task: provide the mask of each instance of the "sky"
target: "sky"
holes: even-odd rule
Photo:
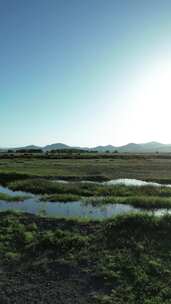
[[[60,142],[75,146],[121,145],[131,142],[138,143],[152,141],[171,143],[171,16],[171,0],[85,0],[0,0],[0,147],[22,146],[31,144],[42,145]]]

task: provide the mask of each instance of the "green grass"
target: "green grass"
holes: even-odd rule
[[[107,185],[95,183],[67,182],[69,183],[55,183],[55,182],[43,179],[23,179],[25,180],[20,180],[9,183],[8,184],[9,187],[14,190],[22,190],[27,192],[31,192],[37,194],[66,194],[66,193],[79,195],[86,196],[130,196],[141,195],[167,197],[171,196],[171,188],[167,187],[144,186],[138,187],[133,186],[117,185]]]
[[[66,184],[64,183],[56,183],[51,181],[40,179],[27,179],[29,180],[17,181],[9,184],[9,187],[14,190],[20,190],[37,194],[42,194],[42,200],[55,202],[60,201],[64,202],[71,201],[75,201],[82,200],[88,203],[95,205],[104,205],[109,203],[114,204],[118,203],[131,205],[138,208],[150,209],[165,208],[171,208],[171,188],[167,187],[144,186],[140,187],[120,185],[109,185],[86,183],[78,183],[71,182]]]
[[[76,195],[89,196],[94,194],[96,189],[102,187],[99,185],[88,183],[85,184],[81,183],[75,183],[73,182],[65,184],[63,183],[55,183],[55,182],[43,179],[28,179],[26,180],[22,180],[13,182],[8,184],[9,187],[14,190],[22,190],[26,192],[30,192],[36,194],[72,194]]]
[[[52,177],[68,179],[84,179],[97,180],[121,178],[135,178],[145,180],[152,180],[164,183],[171,182],[171,155],[158,155],[154,154],[148,155],[149,154],[135,155],[128,154],[122,155],[108,155],[108,158],[103,158],[103,155],[98,154],[98,159],[61,159],[41,159],[33,157],[20,157],[20,155],[15,158],[0,158],[0,182],[4,181],[5,174],[9,180],[11,175],[13,175],[13,179],[18,178],[17,174],[21,174],[26,177]]]
[[[22,190],[27,192],[31,192],[37,194],[46,194],[41,200],[56,202],[54,201],[73,201],[80,200],[83,196],[87,202],[98,205],[110,203],[114,204],[118,203],[131,205],[135,207],[148,209],[163,208],[171,208],[171,188],[163,187],[146,186],[138,187],[121,185],[117,185],[113,186],[87,183],[69,183],[65,184],[61,183],[55,183],[51,181],[43,180],[31,180],[27,179],[29,180],[17,181],[9,184],[9,187],[15,190]]]
[[[72,286],[72,282],[76,280],[75,299],[70,303],[95,304],[111,304],[115,303],[124,304],[142,304],[147,303],[153,304],[160,303],[169,304],[171,296],[171,265],[170,261],[171,253],[171,244],[170,240],[171,230],[171,216],[166,216],[159,218],[145,214],[139,214],[119,216],[112,219],[100,222],[91,222],[68,220],[62,220],[34,217],[26,215],[17,215],[10,213],[0,214],[0,261],[1,265],[6,265],[7,273],[7,280],[14,267],[17,267],[21,277],[23,269],[27,275],[23,281],[23,289],[27,279],[33,275],[35,284],[41,272],[44,277],[44,281],[57,283],[62,281],[62,285],[58,285],[58,293],[62,287],[64,297],[68,286]],[[15,289],[15,284],[18,284],[19,278],[14,272],[10,287],[11,295]],[[4,272],[1,287],[4,293],[6,292],[5,270]],[[44,296],[44,289],[42,289],[39,298]],[[20,293],[21,299],[24,295]],[[25,295],[28,293],[25,288]]]
[[[29,198],[29,196],[20,195],[12,196],[4,193],[0,193],[0,201],[13,202],[20,202],[24,201],[24,200]]]
[[[123,204],[130,205],[137,208],[148,209],[158,209],[165,208],[170,209],[171,207],[171,198],[162,197],[152,196],[139,196],[121,197],[117,197],[109,196],[107,197],[97,197],[85,198],[83,201],[87,204],[91,204],[94,206],[104,205],[109,204]]]

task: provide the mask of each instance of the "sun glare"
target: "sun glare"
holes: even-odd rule
[[[125,139],[129,137],[129,141],[135,141],[138,137],[140,142],[156,140],[166,143],[170,142],[171,138],[170,130],[171,128],[170,118],[171,108],[171,59],[166,56],[164,60],[158,59],[153,61],[153,65],[151,62],[145,65],[136,75],[132,81],[128,82],[128,88],[124,94],[123,98],[125,106],[122,110],[120,117],[122,117],[122,125],[119,131]]]
[[[152,120],[161,119],[164,123],[169,116],[170,118],[171,102],[171,61],[158,61],[144,72],[142,76],[140,76],[140,80],[135,83],[133,97],[134,104],[135,108],[137,108],[142,111],[141,113],[145,112],[144,115],[144,119],[148,117]],[[164,115],[164,117],[161,116]]]

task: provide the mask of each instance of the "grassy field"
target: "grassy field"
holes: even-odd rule
[[[5,158],[0,157],[0,180],[3,173],[23,174],[28,176],[51,177],[70,179],[83,179],[100,180],[120,178],[135,178],[145,180],[155,180],[164,183],[171,182],[171,155],[128,155],[107,155],[106,159],[104,156],[100,158],[100,154],[97,158],[86,158],[80,159],[78,158],[74,159],[70,158],[66,159],[50,158],[23,157]]]
[[[79,219],[58,219],[8,212],[1,212],[0,217],[0,303],[35,304],[126,304],[171,304],[171,244],[170,240],[171,230],[171,216],[167,215],[159,217],[145,213],[128,214],[101,221],[94,221]],[[141,187],[118,185],[113,186],[99,183],[82,183],[77,181],[84,179],[89,179],[97,181],[119,178],[135,178],[145,180],[154,180],[163,183],[171,183],[171,157],[167,155],[141,155],[137,156],[129,155],[105,156],[91,159],[89,154],[88,158],[78,159],[64,159],[27,157],[7,158],[0,158],[0,183],[14,190],[21,190],[41,195],[41,199],[54,202],[59,201],[63,202],[81,200],[85,203],[97,205],[123,203],[146,209],[171,208],[171,188],[167,187],[141,186]],[[21,196],[13,198],[0,193],[0,198],[7,201],[21,200]],[[67,183],[57,183],[49,179],[54,178],[73,180]]]
[[[107,180],[117,178],[135,178],[145,180],[154,180],[163,183],[171,182],[171,157],[168,155],[123,155],[111,156],[107,154],[105,158],[98,155],[97,159],[92,159],[88,158],[82,159],[58,159],[30,157],[16,157],[13,159],[9,158],[5,159],[0,159],[0,181],[14,190],[22,190],[26,192],[30,192],[36,194],[41,194],[44,201],[60,201],[64,202],[71,201],[82,200],[95,205],[111,203],[115,204],[117,203],[128,204],[137,207],[146,209],[167,208],[171,208],[171,188],[146,186],[141,187],[110,186],[99,184],[92,184],[74,183],[73,180],[87,179],[96,181],[101,180]],[[49,178],[55,178],[71,180],[68,184],[61,184],[52,182]]]
[[[101,222],[48,219],[25,215],[19,215],[11,213],[1,213],[0,218],[0,263],[1,268],[0,297],[1,303],[22,303],[90,304],[111,304],[115,303],[124,304],[169,304],[171,299],[171,265],[170,261],[171,251],[170,235],[171,231],[171,216],[166,216],[161,218],[145,215],[128,215]]]

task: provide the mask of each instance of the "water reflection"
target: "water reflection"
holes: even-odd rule
[[[134,179],[123,178],[121,179],[117,179],[108,181],[103,183],[103,184],[110,185],[118,185],[135,186],[161,186],[161,184],[154,182],[148,182],[140,180]]]
[[[101,206],[94,206],[90,204],[86,204],[80,201],[63,203],[61,202],[43,202],[39,200],[39,196],[32,195],[31,198],[27,199],[22,202],[10,202],[0,201],[0,212],[10,210],[25,212],[38,215],[42,214],[43,215],[58,217],[78,217],[94,219],[102,219],[109,218],[116,215],[123,214],[131,212],[142,212],[142,209],[134,208],[133,206],[120,204],[108,204]],[[7,188],[0,186],[0,192],[6,193],[10,195],[25,195],[26,193],[19,191],[13,191]],[[147,213],[158,215],[163,215],[167,213],[171,213],[171,212],[166,209],[159,209],[161,210],[149,211]]]

